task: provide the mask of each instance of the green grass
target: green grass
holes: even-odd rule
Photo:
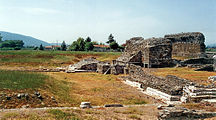
[[[25,65],[32,66],[44,65],[53,66],[61,66],[62,63],[69,63],[67,64],[75,63],[86,57],[95,57],[99,60],[104,61],[110,61],[120,56],[122,54],[119,52],[94,52],[68,51],[43,51],[25,50],[21,50],[19,51],[0,51],[0,63],[3,64],[7,63],[7,65],[13,63],[17,63],[21,64],[25,63]]]
[[[30,88],[32,89],[36,89],[43,85],[45,83],[45,79],[49,78],[45,75],[44,75],[37,73],[32,73],[16,71],[6,71],[0,70],[0,89],[10,89],[15,90],[26,89]]]
[[[67,113],[62,111],[63,110],[56,109],[52,109],[47,112],[53,115],[54,115],[55,119],[60,120],[79,120],[78,116],[77,118],[75,114],[71,113]]]
[[[3,90],[10,90],[14,91],[19,90],[32,91],[39,90],[46,91],[46,95],[47,94],[54,96],[62,105],[71,106],[71,105],[76,106],[80,104],[80,102],[74,96],[70,94],[71,88],[72,90],[74,86],[73,83],[71,83],[64,81],[56,80],[55,78],[39,73],[26,72],[16,71],[10,71],[0,70],[0,91]]]

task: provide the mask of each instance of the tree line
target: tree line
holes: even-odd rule
[[[73,51],[93,51],[94,49],[94,45],[105,45],[105,43],[99,43],[96,41],[91,41],[93,40],[89,37],[88,37],[85,39],[81,37],[80,37],[70,45],[69,46],[63,41],[60,47],[54,49],[56,50],[60,50],[64,51],[68,50]],[[0,48],[11,48],[15,50],[21,50],[19,49],[23,48],[24,42],[21,40],[7,40],[3,41],[2,38],[2,37],[0,33]],[[115,50],[117,51],[121,51],[125,48],[124,47],[119,45],[114,38],[114,37],[111,33],[108,37],[108,41],[105,42],[109,45],[109,49]],[[33,50],[43,50],[45,49],[43,45],[42,44],[38,47],[33,47]]]
[[[21,50],[19,49],[23,48],[24,42],[21,40],[7,40],[3,41],[2,38],[1,33],[0,36],[0,48],[10,48],[16,50]]]
[[[60,50],[64,51],[68,50],[73,51],[92,51],[94,49],[94,45],[105,45],[105,43],[98,43],[97,41],[91,41],[93,40],[89,37],[88,37],[85,39],[81,37],[80,37],[70,45],[68,47],[65,42],[65,41],[62,42],[61,47],[56,49],[56,50]],[[114,38],[114,37],[111,33],[108,37],[108,41],[106,43],[109,44],[110,49],[118,51],[122,51],[124,48],[124,47],[119,45]],[[42,43],[39,48],[37,47],[39,50],[44,50],[44,46],[43,48]]]

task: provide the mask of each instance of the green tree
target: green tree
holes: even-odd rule
[[[119,46],[118,43],[114,41],[115,42],[110,43],[110,48],[115,50],[118,49]]]
[[[67,47],[65,41],[63,41],[61,45],[61,47],[62,51],[66,51]]]
[[[89,51],[93,50],[94,46],[92,42],[86,42],[85,45],[85,51]]]
[[[75,41],[71,44],[70,49],[72,51],[78,51],[79,49],[79,47],[77,41]]]
[[[10,47],[11,46],[9,42],[7,41],[3,41],[5,42],[1,42],[0,47],[1,48],[6,47]]]
[[[13,41],[15,42],[15,46],[19,48],[22,48],[24,44],[25,43],[21,40],[15,40],[17,41]]]
[[[21,49],[23,47],[24,43],[22,40],[4,40],[6,41],[2,41],[0,44],[1,49],[2,48],[5,47],[9,47],[19,49],[20,48]]]
[[[84,51],[85,49],[85,43],[84,39],[80,37],[80,38],[77,39],[77,43],[79,48],[79,51]]]
[[[42,44],[41,44],[39,48],[39,50],[44,50],[44,48]]]
[[[109,44],[115,41],[114,38],[114,37],[111,33],[108,38],[108,40],[109,41],[105,42]]]
[[[89,37],[87,37],[85,41],[86,42],[91,42],[91,38]]]

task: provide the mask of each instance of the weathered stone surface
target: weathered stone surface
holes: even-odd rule
[[[202,57],[205,52],[205,46],[204,41],[205,43],[205,38],[203,34],[199,32],[190,32],[188,33],[181,33],[177,34],[165,35],[165,38],[170,39],[172,42],[172,55],[174,56],[178,56],[195,57]]]
[[[92,107],[90,102],[82,102],[81,101],[80,108],[92,108]]]
[[[213,68],[214,66],[214,71],[216,71],[216,55],[213,56],[214,61]]]
[[[66,71],[67,72],[75,72],[81,70],[92,71],[96,71],[97,69],[97,65],[99,62],[99,61],[92,57],[90,58],[84,59],[81,61],[73,65],[70,65]]]
[[[146,67],[160,67],[169,66],[172,62],[171,57],[172,50],[172,46],[171,41],[165,38],[152,38],[144,40],[143,38],[139,37],[134,37],[136,38],[131,38],[131,39],[126,41],[126,46],[125,51],[122,55],[122,56],[117,59],[116,61],[120,63],[130,63]]]
[[[132,80],[137,81],[141,83],[142,83],[144,89],[145,88],[150,87],[161,91],[166,93],[170,95],[182,95],[182,90],[184,85],[185,86],[187,84],[191,84],[189,83],[191,82],[185,79],[182,79],[175,76],[172,76],[170,75],[165,78],[157,77],[148,73],[143,70],[142,71],[142,67],[136,65],[130,64],[129,67],[129,74]]]
[[[176,120],[193,119],[199,119],[210,118],[216,116],[216,113],[212,112],[193,110],[188,109],[181,107],[173,107],[165,106],[161,106],[159,107],[158,107],[160,111],[159,111],[158,115],[158,119],[161,120],[173,120],[178,119]]]
[[[111,65],[109,63],[103,62],[99,62],[97,65],[97,72],[103,74],[110,74],[110,69]]]
[[[208,86],[198,86],[190,85],[186,85],[185,87],[184,85],[183,91],[183,95],[182,97],[184,98],[182,102],[200,102],[204,99],[215,99],[216,97],[216,89],[214,85]]]

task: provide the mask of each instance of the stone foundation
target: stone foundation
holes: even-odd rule
[[[161,111],[159,111],[158,119],[161,120],[198,120],[208,118],[215,117],[216,115],[216,113],[214,112],[210,112],[198,110],[192,110],[181,107],[169,106],[161,106],[157,108]]]
[[[170,75],[165,78],[158,77],[150,74],[141,69],[143,68],[142,67],[131,64],[129,66],[129,74],[132,80],[135,81],[142,83],[144,89],[147,89],[145,88],[149,87],[153,88],[170,95],[182,95],[182,90],[185,85],[190,83],[190,81],[183,79],[181,79],[175,76],[172,76]]]

